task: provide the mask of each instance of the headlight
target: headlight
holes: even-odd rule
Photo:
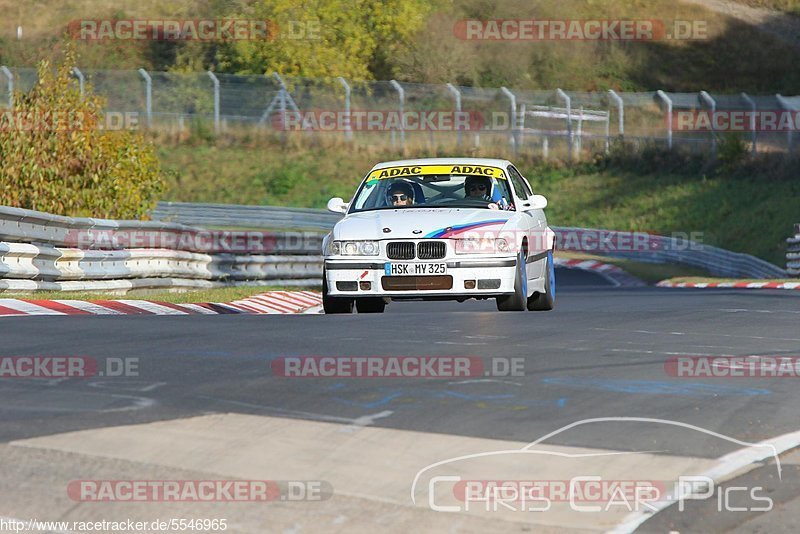
[[[331,240],[328,244],[326,252],[326,255],[333,256],[340,255],[341,251],[341,246],[339,241],[335,241]]]
[[[328,247],[328,255],[357,256],[377,256],[379,253],[378,241],[331,241]]]
[[[458,254],[485,254],[509,252],[510,247],[507,241],[502,238],[469,238],[465,239],[455,239],[455,252]]]

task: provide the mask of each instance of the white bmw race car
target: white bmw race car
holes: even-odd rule
[[[345,215],[324,239],[323,306],[326,313],[352,313],[354,305],[359,313],[381,313],[388,301],[402,299],[457,300],[494,298],[500,311],[549,310],[554,308],[556,288],[553,255],[555,237],[545,218],[546,198],[533,192],[528,182],[508,160],[464,158],[446,159],[439,158],[384,162],[377,165],[366,175],[349,204],[339,197],[328,201],[328,210]]]

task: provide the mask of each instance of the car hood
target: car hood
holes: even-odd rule
[[[456,237],[461,233],[482,228],[500,230],[507,221],[514,217],[514,212],[484,209],[464,208],[436,209],[432,208],[379,209],[361,213],[350,214],[336,224],[333,231],[333,237],[337,240],[382,239],[411,239]]]

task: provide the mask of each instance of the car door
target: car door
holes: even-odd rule
[[[533,193],[528,183],[514,166],[510,165],[508,169],[509,179],[517,199],[515,206],[521,217],[528,240],[529,246],[526,270],[529,279],[541,276],[541,262],[531,262],[534,258],[539,259],[546,250],[547,246],[545,238],[546,234],[546,220],[542,209],[531,209],[530,201]]]

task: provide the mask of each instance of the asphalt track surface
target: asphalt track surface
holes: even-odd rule
[[[445,302],[394,302],[380,315],[323,316],[149,316],[11,317],[0,320],[0,356],[45,355],[78,355],[96,358],[138,358],[139,377],[61,380],[9,379],[0,380],[0,439],[2,443],[70,432],[181,419],[215,413],[235,413],[310,421],[357,421],[384,413],[368,423],[377,428],[521,442],[529,442],[576,421],[607,417],[639,417],[678,421],[748,442],[757,442],[800,430],[798,378],[684,379],[672,377],[665,371],[665,360],[676,355],[800,355],[800,297],[793,292],[764,290],[627,289],[610,287],[593,274],[558,270],[558,303],[554,312],[498,313],[493,301]],[[272,375],[269,362],[284,356],[475,356],[483,358],[522,358],[524,375],[467,381],[382,378],[364,379],[285,378]],[[609,422],[576,427],[548,439],[547,444],[617,451],[656,451],[662,455],[715,459],[742,446],[705,433],[653,423]],[[669,509],[643,525],[642,530],[663,531],[680,524],[683,531],[752,530],[753,514],[710,513],[698,506],[676,517]],[[758,518],[770,530],[791,528],[793,513],[775,510]],[[27,467],[2,461],[5,475],[22,478]],[[784,482],[785,502],[794,502],[796,482]],[[0,516],[15,516],[15,510],[0,506]],[[12,490],[7,485],[0,487],[0,503]],[[42,495],[42,515],[49,503]]]

